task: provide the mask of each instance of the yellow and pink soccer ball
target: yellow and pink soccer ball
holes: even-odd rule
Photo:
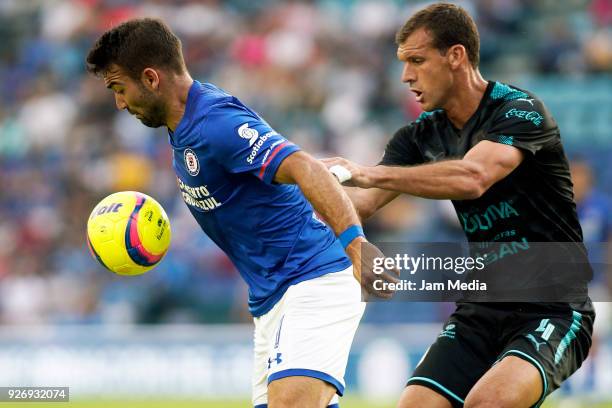
[[[154,199],[143,193],[131,191],[124,191],[112,194],[100,201],[92,211],[87,224],[87,242],[92,255],[106,268],[117,274],[124,275],[139,275],[155,267],[162,259],[168,250],[171,239],[170,222],[162,206]]]

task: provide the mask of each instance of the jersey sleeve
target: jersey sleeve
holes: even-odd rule
[[[298,146],[290,142],[278,133],[266,122],[254,112],[244,106],[233,103],[226,103],[213,106],[207,115],[206,121],[201,132],[205,140],[210,156],[230,173],[251,173],[267,183],[272,183],[277,170],[283,160],[292,153],[300,150]]]
[[[395,166],[402,166],[422,163],[421,155],[414,140],[415,126],[412,124],[407,126],[400,128],[394,135],[386,145],[383,157],[379,164],[380,165]]]
[[[503,144],[514,146],[530,154],[534,154],[547,145],[559,143],[559,135],[558,128],[554,120],[541,101],[534,99],[516,99],[503,104],[497,111],[491,127],[483,139]]]

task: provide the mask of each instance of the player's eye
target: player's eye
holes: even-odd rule
[[[411,63],[415,65],[419,65],[423,63],[424,61],[424,59],[419,57],[412,57],[409,59]]]

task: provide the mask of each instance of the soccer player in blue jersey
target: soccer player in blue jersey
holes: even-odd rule
[[[210,84],[194,81],[186,69],[179,40],[162,21],[152,19],[139,19],[126,22],[104,33],[87,55],[88,70],[103,77],[106,86],[114,92],[117,109],[126,109],[148,127],[167,126],[173,153],[173,165],[183,199],[202,229],[232,260],[249,287],[249,307],[255,322],[254,349],[253,402],[255,407],[335,407],[344,390],[344,375],[351,343],[364,309],[359,282],[366,291],[374,277],[370,268],[360,265],[372,265],[372,258],[383,254],[365,239],[357,215],[349,199],[324,165],[281,136],[264,120],[235,97]],[[375,279],[397,280],[391,271]],[[331,227],[316,218],[313,207]]]
[[[399,129],[388,143],[382,161],[375,167],[362,166],[341,158],[326,160],[328,166],[342,166],[348,175],[341,177],[361,189],[350,190],[351,199],[363,219],[403,193],[433,199],[451,199],[468,242],[483,244],[491,248],[503,248],[517,242],[528,242],[525,252],[493,254],[488,274],[502,280],[519,295],[526,288],[541,288],[535,297],[530,294],[513,302],[502,302],[500,297],[489,297],[489,302],[461,301],[409,379],[398,406],[402,408],[524,408],[541,405],[546,397],[579,368],[589,353],[595,313],[586,288],[591,272],[586,258],[571,267],[572,278],[561,292],[555,282],[561,271],[559,257],[567,256],[558,251],[552,256],[535,256],[531,243],[545,243],[547,247],[577,248],[582,246],[583,235],[577,216],[568,164],[561,141],[559,128],[541,100],[529,92],[498,82],[484,80],[479,71],[479,36],[475,23],[465,10],[453,4],[435,3],[415,13],[396,34],[397,56],[403,64],[402,81],[408,84],[425,112],[414,122]],[[523,259],[523,268],[505,268]],[[545,297],[555,293],[573,296],[561,297]]]

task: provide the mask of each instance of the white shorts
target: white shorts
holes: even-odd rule
[[[361,302],[361,287],[352,274],[352,266],[342,271],[328,274],[290,286],[278,303],[266,314],[254,319],[255,326],[254,341],[253,400],[254,407],[265,407],[267,403],[267,386],[271,381],[290,376],[304,376],[318,378],[333,385],[337,391],[330,404],[338,403],[338,395],[342,396],[345,387],[344,376],[350,348],[358,325],[365,309],[365,303]]]

